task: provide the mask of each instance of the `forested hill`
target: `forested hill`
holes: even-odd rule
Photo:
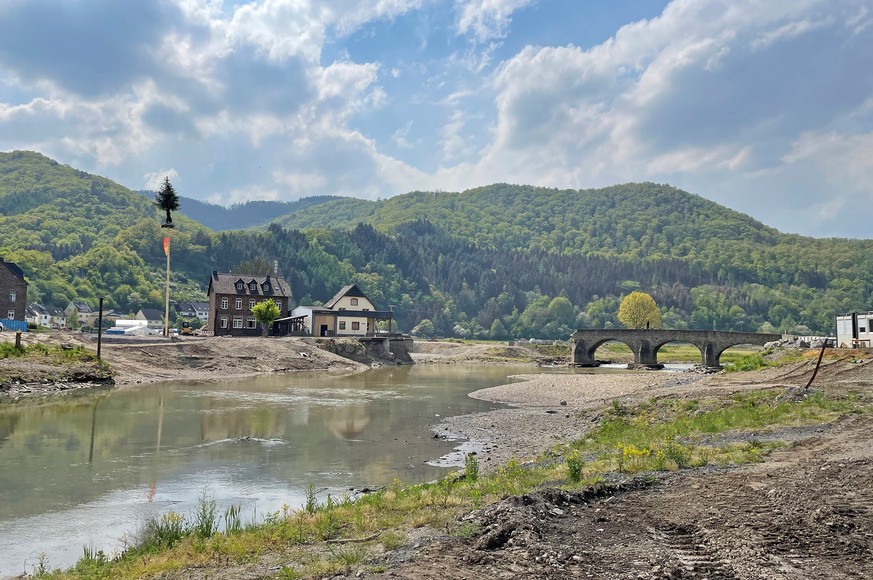
[[[498,184],[461,193],[416,192],[379,202],[345,199],[307,201],[282,219],[285,228],[275,224],[255,230],[216,232],[184,216],[186,200],[171,232],[173,300],[203,299],[211,270],[266,273],[277,260],[281,274],[291,281],[296,303],[325,301],[344,285],[355,281],[382,308],[393,307],[401,330],[430,330],[444,336],[566,338],[575,328],[616,325],[620,297],[635,289],[651,293],[660,307],[666,327],[828,332],[835,313],[872,308],[873,241],[867,240],[823,240],[784,235],[747,217],[685,192],[654,184],[631,184],[590,191],[569,191]],[[63,307],[72,299],[94,302],[103,295],[108,307],[124,313],[162,305],[165,259],[160,243],[167,231],[160,228],[161,215],[151,199],[102,178],[57,163],[35,152],[0,153],[0,255],[22,266],[30,283],[28,299]]]
[[[443,230],[484,248],[638,259],[681,258],[708,270],[722,271],[723,282],[791,283],[795,281],[817,287],[850,269],[855,275],[873,272],[873,241],[819,239],[783,234],[751,218],[700,197],[666,185],[641,183],[619,185],[597,190],[562,190],[500,184],[455,193],[441,192],[415,192],[376,202],[344,198],[311,207],[274,220],[284,227],[353,228],[359,221],[389,232],[400,224],[424,218]]]

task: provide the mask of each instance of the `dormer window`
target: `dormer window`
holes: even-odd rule
[[[257,285],[254,281],[249,284],[249,290],[252,292],[256,292],[257,290]]]
[[[270,282],[265,282],[262,286],[263,291],[265,292],[269,292],[271,291],[271,287],[269,283]]]
[[[236,284],[236,289],[237,291],[241,291],[244,289],[244,285],[242,281],[238,281]]]

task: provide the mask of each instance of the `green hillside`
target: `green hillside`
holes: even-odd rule
[[[274,220],[284,227],[350,228],[361,222],[389,232],[402,223],[423,219],[482,248],[520,250],[639,259],[644,258],[678,258],[696,263],[708,269],[723,270],[726,281],[769,283],[799,282],[822,288],[829,279],[845,273],[868,276],[873,270],[873,240],[819,239],[783,234],[751,218],[700,197],[666,185],[643,183],[619,185],[597,190],[561,190],[500,184],[455,193],[415,192],[376,202],[346,199],[333,200]]]
[[[41,301],[63,307],[72,298],[87,299],[93,303],[99,295],[107,296],[112,304],[138,309],[141,305],[156,305],[162,303],[163,287],[161,273],[165,258],[161,242],[166,231],[160,228],[160,213],[152,201],[109,180],[62,165],[38,153],[17,151],[0,154],[0,250],[6,259],[16,262],[25,270],[30,285],[28,295],[30,302]],[[177,254],[182,276],[178,284],[188,292],[199,294],[199,285],[184,275],[203,258],[205,247],[194,242],[207,239],[209,230],[180,215],[172,235],[172,251]]]
[[[172,233],[173,300],[203,299],[211,270],[267,272],[276,260],[281,273],[291,281],[296,303],[324,302],[346,283],[357,282],[381,308],[393,308],[401,330],[430,329],[442,336],[565,338],[573,329],[617,325],[618,301],[633,289],[652,293],[668,327],[829,332],[835,313],[873,308],[873,242],[867,240],[816,239],[782,234],[748,217],[669,186],[644,183],[584,191],[559,190],[499,184],[458,193],[416,192],[377,202],[346,198],[308,202],[270,226],[256,230],[215,232],[184,216],[184,204]],[[64,306],[71,298],[95,303],[99,295],[120,312],[134,312],[142,306],[162,307],[165,260],[161,245],[160,213],[150,199],[105,179],[64,166],[33,152],[0,153],[0,255],[23,266],[30,284],[29,300]]]

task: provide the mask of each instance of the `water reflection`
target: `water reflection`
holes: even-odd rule
[[[389,484],[395,477],[413,482],[434,479],[446,470],[424,463],[448,453],[454,444],[433,439],[428,429],[436,417],[483,410],[491,405],[465,397],[472,390],[506,382],[506,376],[531,369],[417,366],[381,369],[341,378],[323,374],[266,376],[244,381],[204,383],[181,382],[100,393],[52,403],[0,408],[0,576],[30,571],[40,552],[47,553],[52,567],[73,564],[85,544],[108,550],[122,547],[121,536],[133,532],[144,518],[172,510],[189,514],[203,488],[208,488],[223,509],[234,503],[250,514],[275,511],[284,503],[300,505],[308,483],[336,494],[358,487]]]

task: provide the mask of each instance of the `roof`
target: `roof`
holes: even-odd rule
[[[16,264],[12,262],[6,262],[0,256],[0,263],[1,263],[8,267],[9,270],[27,284],[27,282],[24,278],[24,274],[22,269]]]
[[[65,311],[58,307],[49,305],[43,307],[46,312],[51,316],[57,316],[66,315]]]
[[[165,314],[154,308],[142,308],[140,311],[146,320],[157,321],[163,321],[164,315]]]
[[[325,308],[332,309],[340,299],[346,296],[367,298],[367,297],[356,284],[351,284],[344,287],[327,302],[324,306]]]
[[[291,286],[284,278],[270,275],[263,276],[233,273],[220,273],[214,271],[210,279],[208,294],[228,294],[258,296],[280,298],[291,298]],[[258,286],[254,292],[250,291],[249,285],[253,281]],[[235,284],[239,281],[243,281],[243,290],[237,290]],[[266,283],[269,283],[269,290],[266,290]]]

